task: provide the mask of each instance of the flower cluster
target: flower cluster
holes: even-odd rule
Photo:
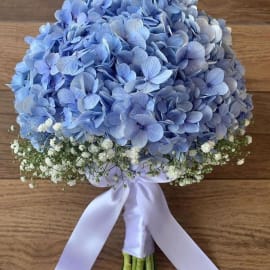
[[[21,181],[25,182],[30,180],[29,184],[30,188],[35,188],[35,179],[49,179],[54,183],[65,183],[69,186],[74,186],[77,182],[89,180],[93,183],[109,179],[116,183],[124,178],[129,179],[144,175],[158,175],[162,171],[173,184],[183,186],[189,184],[200,182],[206,174],[212,172],[214,166],[227,164],[231,160],[236,160],[237,165],[243,165],[245,160],[246,153],[242,152],[242,148],[252,143],[252,136],[235,136],[231,134],[229,140],[222,139],[216,144],[212,141],[207,142],[202,145],[200,149],[194,150],[190,150],[186,155],[182,155],[180,160],[170,159],[168,154],[166,162],[152,158],[144,159],[146,155],[140,148],[132,147],[133,148],[122,147],[107,138],[95,137],[90,137],[85,143],[78,143],[72,137],[68,140],[59,140],[55,138],[51,139],[45,151],[41,152],[37,151],[28,140],[15,139],[11,145],[11,149],[20,163]]]
[[[251,120],[253,107],[251,97],[246,91],[243,68],[236,58],[232,49],[231,31],[222,20],[217,20],[197,10],[197,0],[160,0],[156,1],[106,0],[66,0],[61,10],[56,12],[56,23],[43,25],[37,38],[26,37],[29,48],[22,62],[18,64],[10,86],[15,96],[15,107],[18,113],[17,121],[20,126],[20,134],[22,138],[29,140],[36,149],[47,154],[51,149],[51,140],[64,143],[72,138],[77,145],[84,145],[93,137],[99,140],[106,137],[117,148],[129,151],[134,162],[134,149],[139,149],[143,159],[161,160],[182,162],[191,152],[196,153],[194,159],[201,159],[198,149],[211,150],[221,141],[229,140],[229,135],[245,129],[247,121]],[[104,164],[110,161],[101,153],[100,157]],[[70,170],[61,165],[57,170]],[[92,157],[85,153],[86,160]],[[173,175],[173,166],[168,173]]]

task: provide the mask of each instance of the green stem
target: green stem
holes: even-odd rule
[[[151,270],[152,269],[152,265],[151,256],[148,256],[146,259],[146,270]]]
[[[155,256],[151,255],[145,258],[144,259],[135,257],[125,253],[123,254],[124,260],[123,269],[121,270],[153,270],[157,269],[155,267],[154,257]]]
[[[129,254],[125,254],[125,252],[123,255],[124,259],[124,263],[123,270],[132,270],[132,264],[131,259],[132,259],[130,255]]]
[[[145,259],[137,259],[137,263],[136,270],[144,270],[145,263]]]
[[[136,270],[137,262],[137,258],[136,257],[132,257],[132,270]]]

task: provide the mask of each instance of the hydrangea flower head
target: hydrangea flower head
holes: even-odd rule
[[[226,137],[236,129],[245,129],[245,120],[251,119],[253,106],[250,95],[246,92],[243,68],[237,59],[232,49],[231,31],[223,20],[217,20],[197,10],[197,0],[160,0],[156,1],[130,0],[66,0],[60,10],[56,12],[56,23],[43,25],[37,38],[26,38],[29,48],[22,62],[17,65],[11,84],[15,97],[15,107],[18,113],[18,122],[21,128],[21,137],[30,140],[37,149],[42,149],[51,137],[71,137],[82,143],[91,136],[103,136],[124,147],[144,148],[149,154],[160,156],[175,153],[179,156],[209,141],[217,142]],[[50,127],[42,126],[47,120],[51,123]],[[53,128],[56,124],[57,130]]]

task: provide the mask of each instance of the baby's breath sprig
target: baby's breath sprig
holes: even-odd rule
[[[99,182],[102,177],[108,176],[112,164],[120,168],[123,173],[122,177],[134,178],[136,174],[141,173],[133,170],[134,165],[142,164],[148,169],[148,174],[153,176],[165,171],[167,176],[175,185],[184,186],[190,184],[199,182],[208,174],[212,172],[214,167],[218,165],[224,165],[232,160],[236,160],[237,165],[242,165],[247,154],[249,154],[243,151],[244,147],[252,142],[252,136],[238,136],[230,135],[226,138],[217,142],[209,141],[182,155],[177,157],[171,155],[162,160],[154,159],[150,157],[146,159],[147,153],[143,153],[141,149],[134,147],[122,147],[110,140],[112,139],[94,136],[90,136],[84,143],[79,143],[72,138],[68,139],[51,138],[42,151],[36,150],[28,140],[15,139],[11,145],[12,150],[20,164],[21,180],[24,182],[31,180],[29,185],[32,189],[35,185],[35,179],[49,179],[56,184],[62,182],[69,186],[73,186],[80,181],[87,181],[86,171],[95,181]]]

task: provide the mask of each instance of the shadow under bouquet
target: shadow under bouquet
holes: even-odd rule
[[[213,270],[217,268],[193,241],[171,215],[159,183],[169,183],[179,186],[200,182],[216,166],[223,165],[234,159],[239,165],[243,164],[246,153],[242,148],[252,142],[252,137],[244,135],[252,117],[252,100],[245,87],[244,70],[232,49],[231,29],[227,27],[224,20],[217,20],[198,10],[196,0],[66,0],[61,9],[56,12],[56,23],[42,25],[38,37],[26,37],[29,47],[22,62],[18,63],[10,86],[15,96],[15,108],[18,114],[17,121],[20,127],[20,136],[10,145],[20,163],[21,181],[28,181],[31,188],[35,187],[37,179],[49,179],[55,184],[63,182],[72,187],[81,181],[88,181],[95,186],[109,189],[89,204],[74,230],[55,269],[60,270],[88,270],[92,268],[123,208],[126,227],[126,236],[123,249],[124,259],[123,270],[154,270],[154,241],[177,269],[190,270]]]

